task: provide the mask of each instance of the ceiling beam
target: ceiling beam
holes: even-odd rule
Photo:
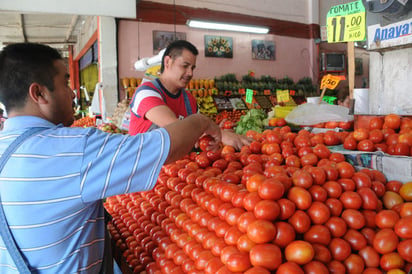
[[[25,30],[24,16],[25,15],[21,14],[16,15],[18,16],[18,23],[21,35],[22,35],[23,41],[23,42],[27,42],[27,36]]]
[[[79,19],[79,16],[78,15],[74,15],[73,17],[72,15],[72,19],[68,30],[66,34],[65,41],[65,42],[69,41],[71,36],[72,36],[73,31]]]

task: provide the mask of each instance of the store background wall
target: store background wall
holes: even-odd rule
[[[316,61],[312,58],[315,47],[313,40],[271,35],[260,35],[221,31],[217,32],[206,30],[191,29],[185,26],[177,25],[175,31],[186,33],[186,40],[190,41],[198,48],[199,52],[197,59],[197,65],[194,78],[212,78],[230,73],[235,73],[238,79],[247,74],[249,70],[253,70],[258,78],[262,75],[268,75],[277,77],[278,79],[287,76],[296,81],[304,77],[316,78],[318,69]],[[135,71],[133,65],[138,59],[153,56],[153,30],[174,32],[174,26],[172,25],[153,23],[143,23],[135,21],[125,20],[120,20],[118,27],[119,77],[142,77],[144,72]],[[204,35],[213,35],[233,38],[233,58],[225,58],[205,57],[204,44]],[[251,43],[251,39],[266,40],[270,40],[275,42],[276,54],[276,60],[252,60]]]

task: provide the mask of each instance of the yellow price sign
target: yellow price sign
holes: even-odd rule
[[[343,77],[337,76],[333,76],[335,75],[328,74],[323,77],[321,81],[321,85],[320,87],[321,89],[326,88],[333,90],[337,87],[339,83],[342,78]]]
[[[277,96],[277,102],[289,102],[290,98],[289,94],[289,90],[277,90],[276,94]]]
[[[356,41],[362,41],[366,39],[366,23],[365,8],[362,3],[362,0],[357,1],[348,3],[334,6],[330,9],[327,15],[327,38],[329,43],[341,42]]]

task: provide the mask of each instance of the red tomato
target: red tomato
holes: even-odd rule
[[[332,216],[325,224],[325,226],[329,228],[330,231],[332,236],[336,238],[342,237],[347,231],[347,225],[345,221],[341,218],[337,216]]]
[[[375,268],[379,267],[380,263],[380,256],[378,252],[372,247],[368,245],[361,249],[358,253],[363,259],[365,263],[366,267],[371,268]]]
[[[287,262],[289,261],[282,263],[278,268],[276,272],[278,274],[287,274],[291,273],[298,274],[304,274],[304,271],[297,263],[293,262]]]
[[[304,188],[299,186],[295,186],[291,188],[290,187],[288,194],[288,199],[295,203],[295,204],[298,209],[305,210],[309,208],[311,206],[312,202],[312,198],[310,192]]]
[[[262,200],[259,196],[258,192],[252,192],[247,194],[246,194],[243,200],[243,205],[245,209],[249,211],[253,211],[257,203]]]
[[[270,271],[263,267],[258,266],[254,266],[254,267],[248,269],[245,273],[246,274],[270,274]]]
[[[327,131],[324,135],[324,144],[328,146],[332,146],[341,144],[342,142],[339,137],[337,133],[338,132],[332,131]]]
[[[313,224],[322,224],[326,222],[329,219],[330,215],[330,210],[328,206],[321,202],[314,201],[310,207],[306,211],[309,216],[310,217]]]
[[[330,198],[326,200],[325,203],[329,208],[332,216],[340,216],[343,209],[343,205],[341,201],[335,198]]]
[[[282,262],[282,253],[280,249],[277,245],[271,244],[258,244],[253,247],[250,252],[249,255],[251,263],[254,266],[260,266],[270,270],[274,270],[277,269]]]
[[[309,230],[309,229],[311,225],[311,220],[307,213],[301,210],[296,210],[292,216],[288,219],[289,224],[291,224],[294,228],[297,233],[304,233]]]
[[[369,130],[365,128],[361,127],[356,129],[353,131],[353,138],[358,142],[368,139],[369,135]]]
[[[273,241],[273,243],[282,248],[286,247],[287,245],[295,239],[296,234],[294,229],[292,225],[286,222],[276,222],[275,225],[277,229],[277,232],[275,237]]]
[[[325,189],[322,186],[318,185],[314,185],[309,188],[309,192],[311,193],[312,199],[314,201],[325,202],[327,198],[327,193]]]
[[[351,245],[352,249],[358,251],[362,249],[367,246],[367,241],[363,234],[357,230],[353,229],[348,229],[343,238],[344,239]]]
[[[383,117],[376,116],[378,117],[374,117],[370,119],[369,124],[369,128],[370,130],[375,129],[382,129],[383,124],[384,120],[383,122]]]
[[[329,157],[331,153],[329,149],[326,145],[322,144],[318,144],[313,147],[313,152],[316,156],[320,158],[320,159],[329,158]]]
[[[341,217],[347,224],[349,228],[358,229],[360,229],[364,227],[366,222],[365,223],[365,218],[363,214],[361,212],[354,209],[345,209],[342,213]]]
[[[358,143],[356,139],[352,136],[347,136],[349,137],[346,137],[343,143],[343,148],[347,150],[356,150],[357,148],[357,143]]]
[[[339,199],[342,203],[344,208],[347,209],[358,209],[361,207],[362,203],[362,199],[360,195],[357,192],[353,191],[346,191],[342,193]]]
[[[310,262],[313,258],[315,254],[315,252],[311,244],[308,242],[300,240],[296,240],[287,245],[284,251],[285,256],[286,260],[290,262],[294,262],[300,265],[303,265]]]
[[[260,198],[264,199],[273,200],[275,201],[279,199],[283,196],[285,192],[285,188],[283,184],[278,180],[273,178],[271,178],[264,180],[258,187],[258,193],[260,197]]]
[[[270,242],[271,241],[275,238],[276,234],[276,227],[272,222],[265,220],[256,220],[249,225],[246,232],[249,238],[254,242],[258,244]]]
[[[400,242],[397,247],[397,250],[400,256],[406,261],[410,263],[412,263],[412,239],[405,239]]]
[[[384,122],[383,127],[387,127],[395,130],[399,129],[399,128],[401,124],[401,118],[399,115],[391,113],[391,114],[386,115],[384,118]]]
[[[328,227],[324,225],[312,225],[309,229],[309,230],[304,233],[304,240],[312,244],[321,244],[327,246],[329,243],[331,239],[331,233]]]
[[[328,247],[331,252],[333,259],[339,261],[344,261],[351,253],[351,247],[349,243],[345,240],[340,238],[333,238],[330,243]]]
[[[394,251],[397,247],[399,240],[397,235],[393,230],[388,228],[385,228],[378,231],[377,232],[374,238],[373,242],[373,246],[375,250],[381,254],[389,253],[390,252]]]
[[[295,211],[296,207],[295,203],[286,198],[282,198],[277,201],[280,207],[280,212],[279,219],[281,220],[285,220],[292,216]]]
[[[412,239],[412,216],[406,216],[401,218],[395,223],[394,230],[399,237],[401,238]]]
[[[313,260],[321,262],[324,264],[328,264],[332,259],[331,253],[330,252],[327,246],[320,244],[313,243],[312,246],[314,248],[315,254]]]
[[[313,178],[311,174],[309,172],[302,169],[294,172],[292,176],[292,180],[294,185],[297,186],[307,189],[312,186],[313,182]]]
[[[348,273],[362,273],[365,267],[365,264],[362,258],[362,257],[357,254],[351,254],[344,260],[344,264],[346,268]]]
[[[396,223],[400,218],[399,214],[396,211],[392,210],[382,210],[376,214],[375,219],[376,226],[380,228],[392,228],[394,227]]]
[[[405,202],[400,205],[399,216],[402,217],[411,216],[412,214],[412,202]]]
[[[245,233],[246,232],[248,227],[253,221],[257,220],[253,212],[244,212],[238,219],[238,221],[237,226],[239,230]]]
[[[262,219],[270,221],[273,221],[277,219],[280,214],[280,207],[276,201],[270,200],[260,200],[255,206],[254,210],[254,214],[257,219]]]
[[[340,273],[344,273],[346,272],[346,268],[344,264],[341,262],[337,260],[333,260],[328,264],[328,268],[331,274],[332,273],[336,273],[336,274]]]
[[[199,141],[199,148],[203,151],[207,151],[211,141],[213,141],[213,138],[209,135],[204,135],[206,136],[202,136]]]
[[[324,183],[323,186],[327,192],[328,193],[328,197],[333,198],[338,198],[341,196],[342,192],[342,187],[338,182],[334,181],[328,181]]]
[[[367,139],[359,141],[357,145],[357,149],[360,151],[366,151],[371,152],[376,150],[374,143],[369,139]]]
[[[382,255],[380,261],[380,266],[383,270],[388,271],[397,269],[401,269],[404,267],[405,263],[401,255],[395,252],[391,252]]]
[[[349,163],[345,161],[335,164],[339,174],[340,179],[341,178],[352,178],[356,171],[354,167]]]

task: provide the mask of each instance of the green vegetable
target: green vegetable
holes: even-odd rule
[[[250,109],[246,114],[240,117],[240,119],[237,124],[236,129],[236,133],[240,134],[245,135],[248,130],[253,130],[260,133],[263,132],[264,124],[263,122],[267,117],[266,113],[261,109]]]

